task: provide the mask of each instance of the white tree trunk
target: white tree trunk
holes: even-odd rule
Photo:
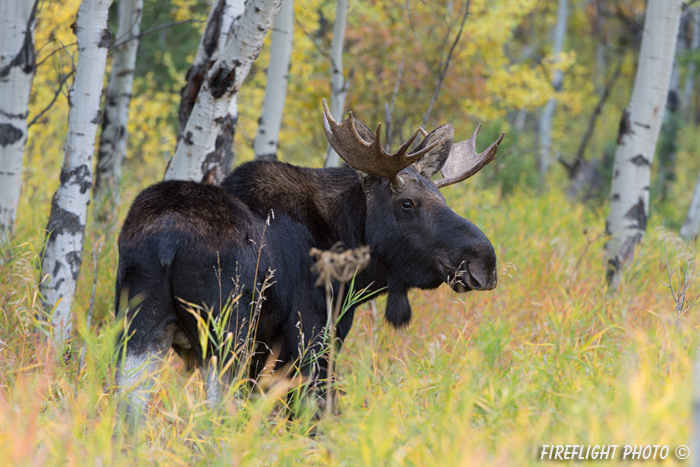
[[[331,103],[330,108],[332,116],[338,121],[342,120],[347,92],[346,80],[343,71],[343,53],[348,4],[348,0],[337,0],[336,7],[336,16],[334,22],[333,35],[330,54],[331,62],[331,95],[330,99]],[[329,145],[325,163],[325,167],[333,167],[338,166],[340,160],[338,155]]]
[[[699,174],[695,187],[691,203],[688,209],[687,215],[684,223],[680,229],[680,235],[686,240],[691,240],[698,234],[698,230],[700,226],[700,174]]]
[[[538,160],[538,166],[541,177],[544,177],[551,164],[551,124],[556,104],[556,99],[552,98],[547,101],[540,116],[539,129],[540,150]],[[562,52],[566,33],[568,18],[568,0],[558,0],[557,21],[554,29],[553,48],[553,56],[558,57]],[[555,92],[559,92],[561,88],[563,79],[563,72],[557,68],[552,79],[552,86]]]
[[[680,105],[680,66],[679,61],[686,52],[685,31],[687,27],[687,18],[681,18],[679,25],[675,53],[666,103],[664,116],[662,123],[657,152],[657,180],[661,202],[665,201],[673,183],[676,179],[675,165],[678,145],[678,135],[681,123],[679,111]]]
[[[205,31],[212,31],[208,34],[216,35],[218,29],[218,37],[216,41],[216,47],[212,47],[211,38],[206,38],[207,32],[203,35],[192,70],[204,75],[219,57],[220,53],[227,45],[245,10],[245,0],[219,0],[218,6],[213,5],[211,13]],[[229,105],[227,115],[224,116],[215,144],[215,150],[207,156],[203,164],[202,171],[205,175],[203,181],[213,184],[220,182],[230,170],[234,156],[233,149],[233,142],[238,116],[237,100],[235,94]],[[187,119],[181,121],[183,130]]]
[[[206,162],[209,155],[215,152],[216,140],[231,103],[231,99],[238,92],[262,46],[265,37],[280,6],[281,0],[248,0],[243,16],[238,23],[233,36],[221,53],[218,59],[207,73],[184,129],[178,141],[175,153],[166,171],[164,179],[201,180],[206,173]]]
[[[121,177],[121,166],[126,157],[127,151],[129,108],[132,91],[133,77],[139,41],[138,40],[144,0],[118,0],[119,24],[116,39],[117,44],[123,43],[115,48],[112,68],[107,88],[102,126],[99,145],[95,178],[95,213],[99,220],[108,220],[113,218],[120,203],[119,188]]]
[[[209,16],[192,65],[188,71],[186,84],[181,93],[181,100],[179,114],[178,139],[181,137],[197,98],[206,74],[218,59],[222,50],[226,47],[245,9],[245,0],[215,0],[212,5]],[[202,165],[203,181],[214,184],[222,180],[230,169],[233,158],[233,140],[238,115],[235,95],[229,106],[228,114],[223,117],[220,130],[215,143],[215,150],[208,154]]]
[[[615,289],[619,284],[623,267],[633,260],[636,245],[642,240],[647,224],[651,167],[663,117],[670,81],[681,11],[681,0],[649,0],[647,7],[637,73],[629,106],[622,116],[618,137],[618,146],[616,150],[611,191],[610,212],[606,225],[606,231],[611,236],[606,245],[608,264],[607,281]]]
[[[280,132],[289,76],[290,59],[292,50],[293,28],[293,0],[283,0],[280,10],[274,21],[270,59],[267,71],[267,79],[262,110],[257,133],[253,146],[256,160],[276,160]]]
[[[694,88],[695,74],[696,68],[695,61],[691,60],[688,64],[686,73],[686,77],[684,85],[684,97],[682,104],[684,107],[684,114],[688,115],[689,111],[692,107],[692,96]],[[690,20],[692,35],[690,46],[691,53],[697,51],[700,47],[700,9],[696,6],[692,8],[692,12],[690,16]]]
[[[35,70],[34,29],[35,24],[36,2],[30,1],[0,0],[0,238],[13,231],[17,213],[22,179],[22,166],[24,149],[27,138],[27,121],[29,97]]]
[[[178,140],[181,136],[192,110],[204,76],[218,59],[221,51],[228,43],[237,24],[244,12],[245,6],[245,0],[215,0],[211,8],[205,29],[197,49],[195,57],[187,75],[187,82],[181,93],[181,101],[179,113]]]
[[[74,83],[69,93],[68,133],[65,144],[65,155],[60,177],[60,184],[53,198],[47,229],[48,233],[42,264],[43,275],[48,276],[39,287],[54,330],[54,342],[61,347],[70,336],[72,325],[71,307],[81,264],[84,233],[92,183],[92,159],[97,129],[101,121],[100,100],[102,94],[107,52],[110,45],[110,34],[107,28],[107,17],[111,0],[83,0],[78,11],[75,28],[77,38],[78,60]]]

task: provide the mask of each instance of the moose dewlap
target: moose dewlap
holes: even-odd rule
[[[355,277],[355,288],[388,293],[385,317],[396,328],[410,323],[411,308],[406,294],[410,288],[433,289],[446,282],[456,292],[495,289],[497,282],[495,248],[476,226],[450,209],[438,189],[471,177],[495,157],[502,135],[482,153],[475,152],[477,129],[469,140],[453,144],[453,126],[445,124],[425,136],[412,153],[408,149],[422,130],[418,130],[392,155],[383,150],[379,126],[375,133],[351,115],[340,124],[332,118],[324,100],[324,128],[328,141],[348,165],[338,168],[308,169],[277,162],[252,162],[241,165],[218,186],[185,181],[165,181],[145,189],[134,201],[119,237],[119,264],[116,283],[116,310],[124,310],[128,329],[120,338],[118,385],[141,384],[130,395],[131,409],[140,409],[145,404],[144,383],[137,383],[142,372],[153,369],[171,347],[187,361],[206,368],[209,377],[207,398],[215,402],[219,393],[214,365],[225,361],[232,362],[226,374],[229,378],[245,369],[252,378],[258,377],[275,348],[273,367],[280,368],[293,362],[310,381],[324,381],[327,377],[324,340],[327,316],[324,288],[315,286],[317,278],[312,270],[311,249],[327,250],[339,242],[347,249],[368,245],[372,254],[368,266]],[[353,307],[340,318],[337,327],[338,346],[345,339],[353,323]],[[208,326],[212,338],[204,349],[199,338],[202,326]],[[431,181],[439,170],[445,178]]]

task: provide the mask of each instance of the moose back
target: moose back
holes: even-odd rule
[[[324,100],[324,129],[329,142],[347,164],[340,168],[308,169],[277,162],[252,162],[241,165],[218,186],[185,181],[165,181],[145,189],[133,203],[119,237],[119,264],[116,283],[116,310],[124,310],[128,330],[122,334],[118,386],[138,386],[130,394],[130,407],[141,410],[146,402],[147,384],[142,382],[144,372],[154,370],[171,347],[186,360],[208,369],[207,399],[214,403],[220,394],[212,363],[248,351],[253,355],[247,370],[256,379],[275,348],[275,368],[294,361],[303,376],[319,382],[326,378],[324,333],[328,317],[323,287],[315,287],[316,278],[312,270],[311,248],[328,249],[340,241],[346,249],[368,245],[372,255],[368,266],[355,277],[355,289],[380,290],[387,293],[385,318],[395,328],[409,324],[412,312],[406,293],[412,288],[433,289],[446,282],[456,292],[493,289],[497,285],[496,256],[492,244],[476,226],[449,209],[439,189],[472,176],[494,158],[503,135],[482,153],[475,152],[476,130],[470,139],[453,145],[453,126],[445,124],[424,137],[411,154],[408,149],[419,133],[418,129],[394,154],[385,153],[380,140],[381,124],[374,133],[351,115],[339,124],[332,118]],[[233,305],[224,334],[234,342],[225,348],[228,355],[217,355],[216,344],[201,348],[201,322],[213,323],[228,303]],[[353,323],[353,312],[350,308],[336,325],[339,344],[345,339]],[[432,177],[440,170],[444,178],[434,181]]]

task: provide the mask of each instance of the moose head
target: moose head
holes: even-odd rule
[[[491,290],[497,286],[497,258],[491,242],[473,223],[455,213],[446,203],[440,189],[469,178],[494,159],[503,134],[483,152],[477,153],[475,143],[480,125],[468,140],[453,145],[453,127],[449,124],[441,126],[428,134],[419,127],[394,155],[386,153],[381,142],[381,123],[374,133],[350,113],[349,118],[339,123],[334,120],[324,99],[323,104],[325,133],[329,142],[343,160],[357,171],[367,202],[367,217],[365,225],[365,234],[374,258],[388,269],[388,295],[386,315],[388,321],[395,326],[404,326],[411,320],[411,310],[406,291],[413,287],[425,289],[435,288],[444,282],[457,292],[462,293],[472,290]],[[409,148],[421,132],[424,138],[410,154]],[[443,179],[432,180],[437,171],[442,173]]]

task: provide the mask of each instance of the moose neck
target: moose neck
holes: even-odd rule
[[[368,212],[367,199],[356,171],[348,166],[336,168],[316,169],[302,168],[279,162],[250,162],[240,166],[222,182],[222,187],[240,198],[255,213],[265,220],[272,209],[276,215],[285,215],[307,226],[314,239],[316,249],[328,250],[339,241],[344,248],[354,248],[369,244],[365,232]],[[410,319],[411,311],[407,296],[408,286],[397,277],[391,277],[389,269],[381,258],[372,251],[369,266],[357,275],[354,285],[356,291],[369,286],[371,290],[385,289],[388,293],[386,318],[391,324],[398,327],[407,324]]]
[[[279,162],[250,162],[240,166],[222,182],[222,187],[240,198],[260,217],[266,218],[271,210],[277,215],[286,215],[308,227],[315,241],[315,247],[326,251],[340,241],[344,248],[354,248],[367,244],[365,229],[367,214],[367,201],[356,171],[348,166],[336,168],[316,169],[302,168]],[[382,261],[373,255],[369,265],[355,280],[356,289],[373,284],[373,289],[387,286],[387,270]]]

